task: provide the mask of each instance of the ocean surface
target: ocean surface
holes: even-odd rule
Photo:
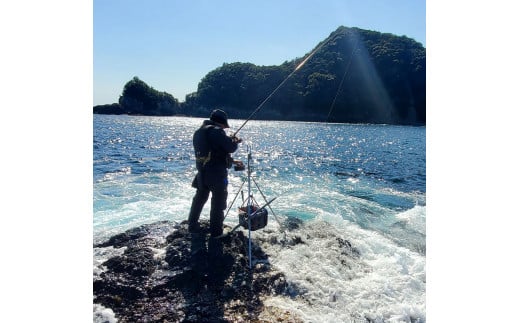
[[[308,238],[305,244],[284,248],[262,244],[272,266],[284,273],[289,281],[300,287],[304,294],[297,298],[275,296],[264,303],[292,311],[308,322],[349,322],[359,317],[376,322],[426,322],[426,194],[426,127],[259,121],[250,121],[238,134],[244,141],[232,157],[247,162],[247,146],[251,149],[253,176],[261,192],[253,185],[252,194],[261,205],[265,199],[277,198],[271,205],[268,228],[276,228],[286,217],[295,217],[304,221],[301,234]],[[95,243],[139,225],[164,220],[179,222],[187,219],[194,191],[190,184],[196,172],[193,154],[192,135],[204,119],[180,117],[149,117],[94,115],[93,137],[93,230]],[[359,253],[359,257],[347,263],[338,260],[338,251],[330,246],[337,237],[347,240]],[[247,174],[231,170],[229,177],[229,205],[237,194]],[[241,202],[239,197],[226,217],[225,223],[231,226],[238,224],[236,209]],[[94,252],[94,272],[101,262],[104,254]],[[231,132],[242,124],[244,120],[230,120]],[[201,214],[202,219],[209,219],[209,201]],[[253,241],[263,233],[257,231],[252,233]]]

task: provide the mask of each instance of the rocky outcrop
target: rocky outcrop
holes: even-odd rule
[[[264,306],[262,299],[268,295],[295,295],[296,288],[290,285],[283,274],[271,268],[268,256],[253,241],[253,267],[249,269],[248,256],[248,241],[242,231],[237,231],[221,239],[209,238],[209,223],[201,222],[201,233],[189,234],[186,223],[159,222],[142,226],[112,237],[107,241],[94,246],[95,250],[111,249],[120,251],[103,262],[94,276],[93,288],[95,308],[112,309],[114,318],[121,322],[260,322],[271,321],[300,322],[301,320],[292,314],[281,309]],[[95,321],[110,321],[102,316],[95,314]]]

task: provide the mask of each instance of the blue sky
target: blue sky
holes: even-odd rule
[[[186,1],[174,0],[93,0],[93,105],[117,102],[125,83],[136,75],[156,90],[168,92],[183,102],[185,95],[196,91],[199,81],[209,72],[225,63],[248,62],[258,65],[279,65],[285,61],[304,56],[339,26],[355,27],[411,37],[426,46],[426,0],[396,0],[392,1],[374,0],[327,0],[317,1],[303,0],[221,1],[199,0]]]

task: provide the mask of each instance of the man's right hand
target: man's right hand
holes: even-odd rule
[[[233,163],[235,165],[234,168],[235,171],[240,171],[245,170],[245,166],[243,162],[238,160],[234,160]]]

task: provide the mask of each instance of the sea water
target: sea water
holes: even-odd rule
[[[277,196],[271,206],[269,227],[275,227],[285,218],[294,217],[304,221],[300,234],[306,243],[284,248],[266,243],[261,244],[274,268],[283,272],[291,284],[299,287],[299,297],[275,297],[265,300],[265,304],[283,308],[295,313],[308,322],[349,322],[358,319],[385,322],[421,322],[426,320],[425,226],[426,208],[426,127],[263,121],[250,121],[238,134],[243,140],[233,158],[247,162],[250,151],[253,176],[252,193],[259,204]],[[187,219],[194,191],[191,182],[196,173],[192,143],[193,132],[202,124],[203,119],[182,117],[149,117],[94,115],[93,162],[93,221],[94,243],[133,227],[162,220],[181,221]],[[238,223],[236,208],[242,203],[238,193],[247,173],[230,170],[228,204],[237,196],[237,201],[229,211],[224,222],[232,227]],[[332,242],[339,237],[348,241],[360,256],[341,262]],[[237,129],[244,120],[230,120],[231,129]],[[209,218],[209,202],[201,214],[202,219]],[[262,232],[252,232],[252,239],[261,240]]]

